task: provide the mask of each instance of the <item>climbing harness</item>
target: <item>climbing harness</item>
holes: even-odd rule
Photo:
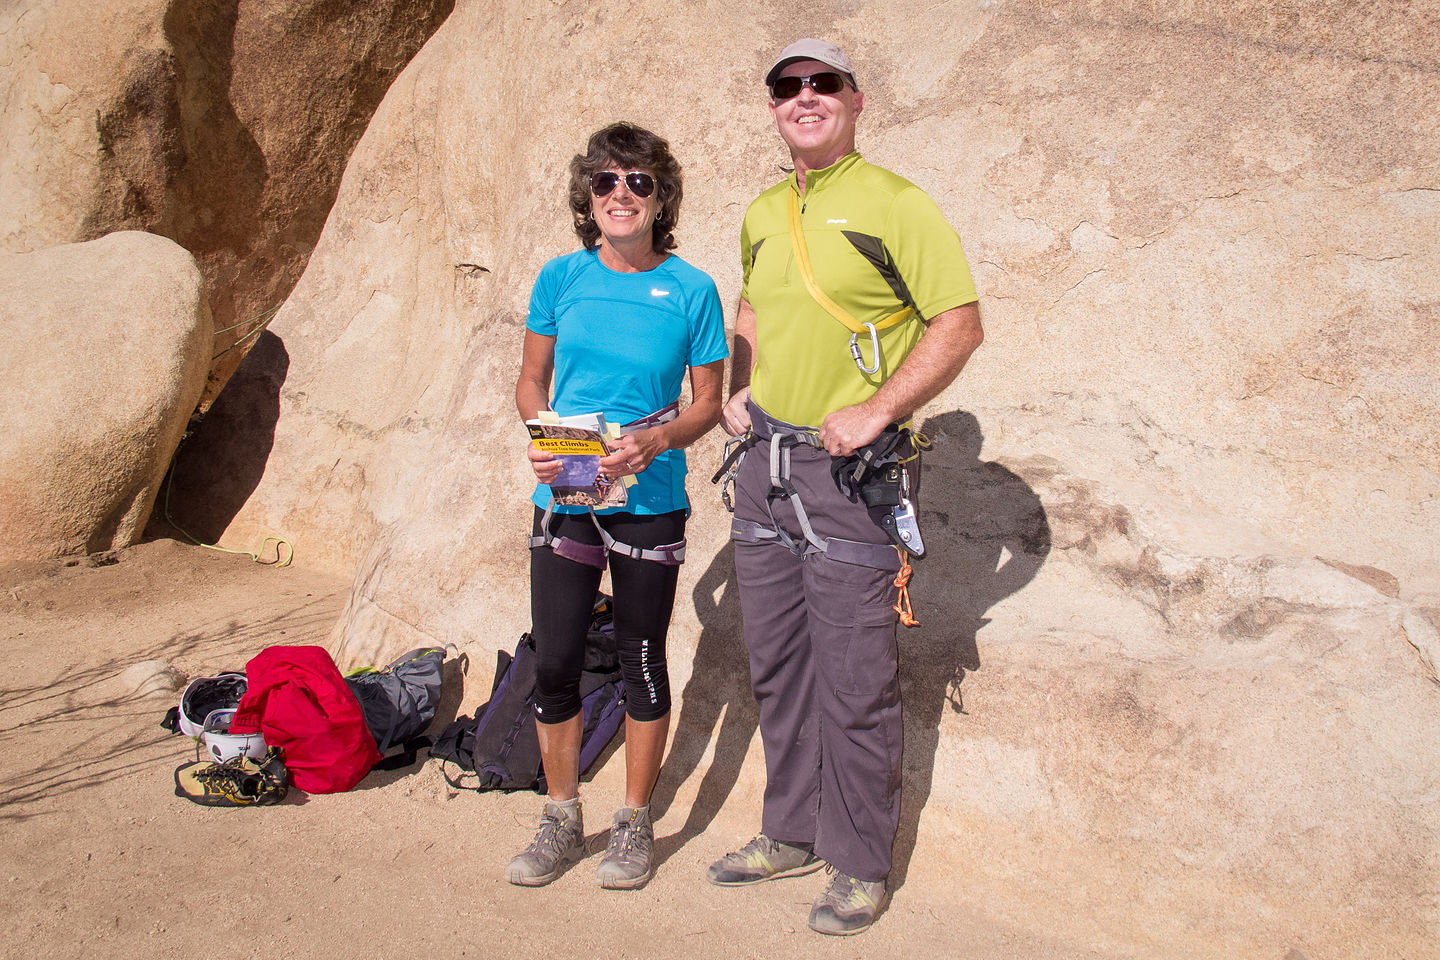
[[[918,458],[922,450],[931,448],[930,440],[907,425],[890,425],[876,440],[847,457],[831,457],[831,472],[838,490],[852,502],[863,502],[873,521],[889,536],[895,546],[917,558],[924,554],[911,487],[911,473],[905,466]],[[728,511],[735,512],[732,492],[740,463],[749,449],[766,442],[769,446],[771,486],[767,494],[767,507],[774,522],[772,503],[777,499],[792,500],[798,522],[807,542],[818,551],[824,552],[823,539],[815,535],[790,478],[791,449],[800,444],[824,450],[815,431],[774,420],[752,405],[752,412],[760,413],[760,427],[727,441],[723,463],[711,479],[721,486],[721,497]],[[766,539],[777,539],[798,554],[789,535],[781,531]]]
[[[639,429],[647,429],[675,420],[679,413],[679,400],[677,399],[659,410],[626,424],[619,428],[622,434]]]
[[[686,540],[646,549],[629,545],[617,540],[600,525],[593,509],[589,509],[589,515],[602,540],[601,544],[590,544],[567,537],[555,535],[550,526],[554,504],[546,508],[541,524],[542,534],[529,537],[529,547],[548,547],[561,557],[603,570],[607,564],[608,554],[617,554],[639,560],[647,560],[669,565],[680,565],[684,559]]]
[[[861,322],[833,301],[820,287],[814,276],[801,222],[801,210],[798,196],[792,191],[789,195],[789,235],[796,264],[810,296],[835,319],[852,332],[848,345],[853,360],[860,372],[870,375],[878,373],[881,365],[881,350],[877,331],[898,324],[918,312],[908,303],[900,310],[876,322]],[[868,366],[864,360],[858,338],[862,332],[868,332],[871,345],[871,358]]]
[[[876,441],[848,457],[832,457],[831,474],[840,492],[853,502],[864,502],[873,521],[891,538],[892,544],[867,543],[836,537],[824,538],[815,533],[790,474],[791,453],[795,446],[822,448],[815,431],[771,419],[752,403],[752,430],[726,443],[725,458],[711,482],[720,484],[723,503],[732,514],[735,510],[732,493],[740,465],[749,449],[766,444],[769,449],[770,485],[765,498],[770,525],[732,516],[731,538],[741,543],[780,543],[797,556],[821,554],[832,560],[892,572],[898,595],[893,608],[904,626],[919,626],[913,614],[908,586],[912,572],[910,556],[922,556],[924,551],[910,494],[908,463],[930,446],[928,439],[904,426],[889,426]],[[796,539],[775,519],[774,501],[789,500],[804,539]]]
[[[903,465],[916,458],[929,441],[905,427],[888,427],[880,439],[850,457],[832,458],[831,472],[841,492],[854,502],[864,501],[871,516],[892,541],[893,545],[821,537],[815,532],[791,476],[792,451],[799,445],[824,450],[814,430],[772,419],[752,403],[752,430],[726,444],[725,459],[711,481],[721,485],[722,500],[733,514],[734,510],[732,491],[741,461],[752,447],[768,447],[770,482],[765,501],[770,524],[732,517],[731,539],[751,543],[779,543],[798,556],[818,553],[836,561],[899,573],[908,565],[907,553],[919,556],[923,552],[909,495],[908,474]],[[773,506],[778,499],[790,502],[802,537],[792,536],[776,519]],[[895,515],[897,510],[906,511],[905,533]]]
[[[614,553],[634,559],[652,561],[667,565],[683,564],[686,544],[686,539],[652,548],[640,548],[619,541],[601,526],[593,508],[587,508],[591,520],[599,534],[602,543],[590,544],[568,537],[555,535],[551,528],[551,521],[554,514],[553,498],[547,506],[541,522],[541,534],[527,538],[530,547],[547,547],[561,557],[603,570],[607,566],[608,555]],[[675,419],[680,411],[677,399],[660,410],[620,427],[621,434],[657,426]]]

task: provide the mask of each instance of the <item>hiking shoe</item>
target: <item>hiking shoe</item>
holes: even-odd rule
[[[741,885],[811,873],[824,865],[808,847],[796,846],[773,840],[761,833],[737,851],[729,853],[708,868],[707,877],[710,882],[719,885]]]
[[[601,887],[607,889],[633,889],[644,885],[652,875],[653,828],[648,813],[632,807],[623,807],[615,814],[607,850],[597,869],[597,879]]]
[[[185,763],[175,770],[175,794],[201,805],[219,807],[238,807],[276,804],[287,795],[290,782],[289,774],[283,763],[283,750],[272,746],[260,762],[242,754],[222,763],[204,760]]]
[[[575,819],[569,819],[562,808],[547,801],[535,838],[527,848],[513,859],[507,867],[506,878],[510,883],[525,886],[542,886],[554,880],[567,868],[585,857],[585,843],[583,826],[578,807]]]
[[[813,904],[809,919],[810,928],[821,934],[840,936],[857,934],[868,928],[878,916],[886,898],[885,881],[862,881],[837,872],[826,890]]]

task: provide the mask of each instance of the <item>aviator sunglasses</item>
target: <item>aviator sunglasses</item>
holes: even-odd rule
[[[635,196],[643,199],[651,196],[657,186],[654,177],[645,172],[630,172],[623,174],[623,179],[629,191]],[[594,173],[590,179],[590,190],[596,198],[604,198],[614,191],[622,179],[622,174],[607,170]]]
[[[771,88],[773,98],[778,101],[788,100],[798,95],[804,86],[809,86],[817,95],[836,95],[846,86],[846,79],[838,72],[822,72],[807,76],[796,76],[782,77],[776,80]]]

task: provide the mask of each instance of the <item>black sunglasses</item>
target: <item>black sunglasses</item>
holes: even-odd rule
[[[593,195],[598,198],[606,197],[616,189],[622,178],[631,193],[640,198],[647,198],[654,193],[656,186],[655,177],[643,172],[630,172],[623,174],[607,170],[594,173],[590,179],[590,188]]]
[[[804,86],[809,86],[816,94],[831,95],[839,93],[845,86],[847,81],[842,74],[835,72],[822,72],[807,76],[796,76],[782,77],[776,80],[771,88],[773,99],[780,101],[787,100],[798,95]]]

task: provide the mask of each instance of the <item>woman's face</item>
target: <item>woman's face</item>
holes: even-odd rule
[[[605,242],[612,246],[650,246],[654,222],[660,210],[658,182],[651,171],[609,164],[591,177],[591,207],[593,217]]]

